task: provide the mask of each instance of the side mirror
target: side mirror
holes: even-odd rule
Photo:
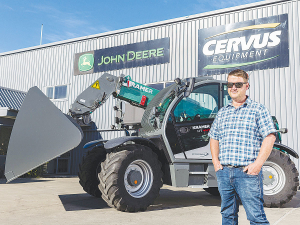
[[[195,78],[187,78],[186,81],[186,85],[187,87],[184,93],[184,97],[188,97],[191,93],[193,90],[195,82]]]
[[[177,85],[181,85],[181,83],[182,83],[180,78],[176,78],[174,81]]]
[[[286,128],[282,128],[276,131],[283,134],[284,134],[288,132],[288,129]]]

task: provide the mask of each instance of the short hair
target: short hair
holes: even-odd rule
[[[245,71],[240,69],[237,69],[232,71],[228,74],[228,78],[230,76],[234,76],[241,77],[248,82],[249,78],[249,76]]]

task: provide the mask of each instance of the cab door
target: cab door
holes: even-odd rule
[[[211,83],[207,84],[203,84],[195,87],[192,93],[186,98],[181,98],[173,108],[169,117],[166,133],[167,138],[172,149],[174,155],[176,159],[211,159],[208,133],[219,109],[221,105],[220,100],[221,88],[220,83]]]

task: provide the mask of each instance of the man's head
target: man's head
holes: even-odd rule
[[[231,71],[228,75],[228,79],[230,76],[241,77],[244,79],[244,82],[248,82],[249,78],[248,74],[243,70],[238,69]]]
[[[249,77],[247,73],[245,71],[238,69],[231,71],[228,75],[227,82],[228,80],[228,92],[233,101],[240,102],[244,100],[246,96],[246,92],[249,88],[250,85],[249,85],[248,81]]]

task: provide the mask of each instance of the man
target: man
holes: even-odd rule
[[[218,186],[222,201],[221,205],[222,225],[234,224],[238,224],[238,220],[239,202],[241,201],[245,209],[250,224],[269,224],[264,211],[263,204],[263,192],[262,173],[261,168],[269,156],[276,138],[274,134],[276,131],[269,112],[266,107],[250,99],[246,93],[250,86],[248,82],[248,74],[242,70],[234,70],[228,74],[228,92],[232,100],[228,105],[220,109],[209,132],[210,140],[210,146],[212,155],[212,159],[217,176]]]

